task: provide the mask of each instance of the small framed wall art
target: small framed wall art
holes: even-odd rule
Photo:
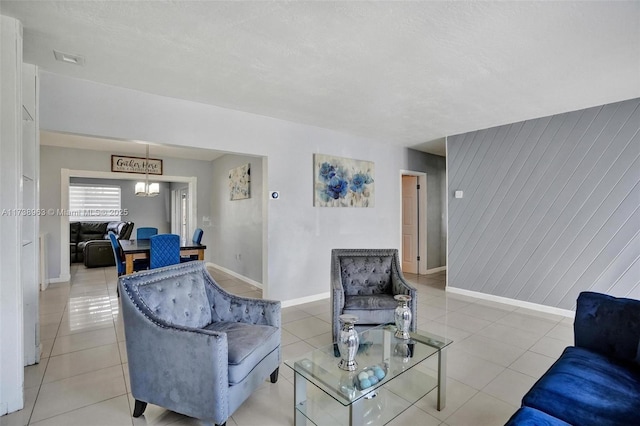
[[[250,163],[249,163],[233,169],[229,171],[229,178],[230,200],[238,200],[250,198]]]

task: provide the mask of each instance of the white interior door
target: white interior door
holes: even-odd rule
[[[402,175],[402,268],[404,272],[418,274],[418,245],[419,241],[418,234],[418,176]]]
[[[181,240],[189,240],[193,237],[189,233],[190,225],[189,202],[189,192],[188,187],[185,187],[172,191],[172,233],[180,235]]]
[[[179,194],[180,206],[179,208],[180,212],[179,218],[180,224],[180,233],[181,239],[187,240],[190,239],[189,230],[189,192],[187,187],[178,190]]]

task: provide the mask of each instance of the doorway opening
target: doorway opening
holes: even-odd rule
[[[427,274],[427,174],[422,172],[401,171],[401,234],[400,255],[403,272],[417,274]]]
[[[108,172],[85,170],[74,170],[61,168],[61,205],[63,209],[68,209],[69,203],[69,190],[71,178],[75,177],[80,178],[86,178],[126,180],[134,181],[139,178],[135,175],[128,175],[121,173]],[[60,277],[54,282],[62,282],[70,280],[70,260],[69,241],[70,237],[69,226],[70,220],[60,220]],[[192,194],[187,203],[189,215],[188,223],[192,224],[196,222],[195,212],[197,211],[195,201],[197,198],[197,177],[173,176],[161,175],[153,179],[162,182],[177,182],[187,186],[190,195]],[[190,233],[196,229],[189,229]]]

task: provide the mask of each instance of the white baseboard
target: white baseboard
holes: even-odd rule
[[[209,267],[209,266],[220,270],[223,272],[243,281],[246,283],[251,285],[262,290],[263,288],[262,284],[256,281],[237,273],[233,271],[218,265],[211,262],[206,262],[206,266]]]
[[[476,298],[486,300],[502,303],[524,308],[571,318],[575,318],[575,312],[573,311],[550,306],[503,297],[459,288],[447,286],[445,291],[457,294],[459,294]]]
[[[281,302],[281,307],[284,308],[297,305],[303,304],[326,299],[330,297],[330,292],[325,293],[317,294],[316,295],[308,296],[296,299],[292,299]]]
[[[433,269],[429,269],[424,273],[429,274],[433,274],[438,272],[445,271],[447,270],[447,266],[440,266],[442,267],[431,268]]]
[[[48,281],[49,284],[57,283],[61,283],[70,281],[70,275],[61,275],[60,277],[56,278],[49,278]]]

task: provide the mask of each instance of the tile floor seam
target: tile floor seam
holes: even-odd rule
[[[89,404],[79,406],[74,408],[67,411],[61,412],[54,415],[48,417],[42,418],[32,423],[36,423],[53,418],[89,407],[98,404],[102,403],[109,400],[123,396],[127,396],[128,394],[125,388],[125,392],[121,394],[115,395],[106,399],[93,402]],[[31,424],[31,419],[33,416],[33,412],[32,412],[29,423],[27,426]],[[34,412],[35,410],[35,404],[34,402]],[[36,402],[37,404],[37,399]]]
[[[41,387],[43,385],[47,385],[71,378],[80,376],[86,374],[103,370],[117,366],[123,364],[119,356],[118,364],[115,364],[98,368],[92,369],[90,371],[74,374],[44,383],[42,380]],[[114,343],[107,345],[101,345],[104,346],[114,345],[118,346],[116,343]],[[66,354],[56,355],[55,357],[63,356],[68,354],[64,353]],[[43,376],[43,380],[46,375],[46,370]],[[80,351],[69,352],[71,353],[80,352]],[[48,364],[45,370],[49,368],[49,364]],[[90,349],[96,349],[94,348],[87,348]],[[102,346],[97,346],[100,347]]]
[[[530,351],[532,347],[536,345],[542,338],[546,336],[547,335],[543,335],[536,339],[534,343],[532,344],[527,348],[520,347],[506,342],[497,340],[492,337],[483,335],[480,335],[482,337],[502,344],[506,344],[510,346],[517,347],[518,349],[522,349],[526,351]],[[479,332],[466,337],[470,337],[474,335],[479,334]],[[521,331],[523,330],[516,329],[514,328],[515,331]],[[485,329],[489,327],[488,325]],[[504,324],[500,324],[498,325],[502,325]],[[498,323],[493,323],[496,324]],[[478,330],[481,331],[483,330]]]
[[[461,408],[478,394],[482,392],[483,391],[472,388],[475,392],[462,404],[454,410],[451,414],[444,418],[443,423],[446,423],[448,419],[458,412]]]
[[[103,402],[118,398],[122,396],[123,396],[123,394],[121,394],[102,400],[86,405],[75,408],[71,410],[56,414],[52,416],[40,419],[33,423],[38,423],[47,420],[70,413],[74,411],[80,410],[84,408],[90,407],[97,404],[103,403]],[[30,422],[25,426],[30,426],[32,421],[28,421]],[[125,391],[125,395],[127,395]],[[35,403],[34,406],[35,408]]]

